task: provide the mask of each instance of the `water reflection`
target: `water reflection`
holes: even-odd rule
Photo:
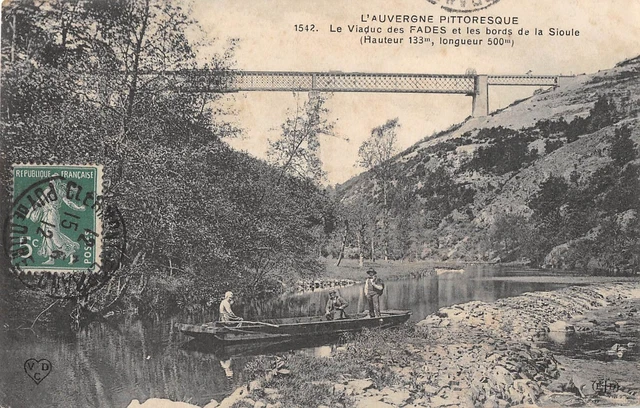
[[[321,354],[326,353],[327,349],[322,349],[325,345],[338,343],[341,337],[337,336],[320,336],[313,338],[309,338],[289,340],[276,340],[266,339],[262,341],[222,345],[204,340],[191,340],[179,346],[186,353],[198,353],[203,356],[205,355],[214,356],[222,361],[233,357],[278,354],[296,350],[306,349],[313,353],[317,352]]]
[[[0,406],[24,407],[126,407],[132,399],[144,400],[151,397],[168,398],[185,401],[189,399],[195,403],[203,405],[213,399],[219,400],[232,391],[233,387],[216,357],[204,358],[200,355],[190,355],[179,351],[180,338],[170,331],[171,323],[144,323],[140,321],[127,321],[116,325],[94,324],[73,338],[55,333],[36,335],[28,331],[2,333],[0,340],[3,345],[0,372],[0,383],[3,387],[0,397]],[[53,368],[49,376],[37,386],[24,372],[23,363],[30,358],[51,360]],[[232,381],[239,384],[243,379],[237,374]]]
[[[594,330],[596,331],[586,333],[566,332],[549,332],[546,339],[540,342],[540,345],[576,359],[599,360],[605,362],[620,360],[640,362],[640,344],[638,344],[638,333],[636,330],[627,332]]]
[[[233,370],[231,366],[232,360],[233,359],[229,358],[225,360],[220,360],[220,364],[223,369],[224,369],[225,375],[229,378],[233,378]]]
[[[127,319],[116,323],[94,323],[80,333],[32,333],[28,331],[0,332],[1,351],[0,368],[0,406],[59,407],[81,406],[104,407],[126,407],[132,399],[145,400],[152,397],[167,398],[204,405],[212,399],[220,400],[244,381],[243,367],[252,359],[251,355],[281,352],[300,346],[309,348],[306,352],[324,356],[331,352],[333,346],[322,346],[336,339],[315,339],[317,343],[263,345],[249,351],[195,346],[173,328],[176,322],[200,322],[213,320],[215,314],[212,310],[200,315],[182,315],[160,321]],[[505,271],[477,268],[461,274],[449,274],[391,281],[387,281],[381,303],[382,309],[409,309],[413,312],[412,320],[417,321],[444,306],[475,300],[489,301],[526,292],[556,288],[565,285],[488,280],[484,279]],[[309,293],[280,297],[269,302],[256,302],[239,305],[245,317],[250,320],[308,315],[323,315],[328,295],[328,289]],[[37,386],[25,373],[22,364],[30,358],[51,360],[53,367],[51,374]],[[364,311],[366,304],[361,284],[340,289],[341,295],[350,302],[347,312],[351,314]]]
[[[547,334],[548,338],[552,341],[557,344],[563,344],[567,343],[568,337],[568,336],[573,334],[574,333],[568,334],[567,332],[563,331],[552,331],[548,333]]]

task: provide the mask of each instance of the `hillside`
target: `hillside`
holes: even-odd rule
[[[366,238],[352,247],[369,248],[365,241],[373,239],[378,256],[386,252],[390,258],[504,262],[514,261],[564,268],[584,268],[609,272],[638,270],[638,217],[640,192],[638,146],[640,142],[640,57],[620,63],[611,69],[571,78],[559,87],[538,91],[533,96],[483,118],[471,118],[437,135],[424,139],[395,157],[390,164],[387,212],[381,198],[382,180],[377,180],[374,172],[367,172],[338,187],[338,194],[351,221],[353,236]]]

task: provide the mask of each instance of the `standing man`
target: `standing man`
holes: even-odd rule
[[[232,310],[231,306],[234,302],[234,294],[230,291],[225,292],[225,297],[220,304],[219,311],[219,319],[221,322],[240,321],[244,320],[240,317],[236,316]]]
[[[377,273],[372,267],[366,272],[368,275],[364,288],[364,293],[368,303],[370,317],[380,317],[380,297],[383,292],[384,288],[384,284],[381,279],[377,277]]]

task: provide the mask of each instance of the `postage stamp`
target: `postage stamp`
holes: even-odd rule
[[[13,167],[13,204],[9,222],[10,243],[9,254],[13,266],[21,272],[52,272],[63,273],[92,272],[98,270],[102,246],[102,167],[98,165],[54,165],[20,164]]]
[[[452,12],[470,12],[480,10],[489,7],[494,4],[499,2],[501,0],[427,0],[431,3],[435,5],[439,5],[445,10]]]

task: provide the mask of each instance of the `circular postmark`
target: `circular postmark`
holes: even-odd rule
[[[445,10],[451,12],[471,12],[483,9],[491,6],[494,4],[499,2],[501,0],[426,0],[435,5],[439,5]]]
[[[4,224],[3,233],[4,251],[11,263],[11,271],[29,288],[41,291],[51,297],[65,299],[86,296],[104,285],[117,273],[122,263],[126,248],[126,230],[123,218],[116,206],[109,203],[102,194],[102,167],[94,165],[27,165],[14,165],[13,172],[13,204]]]

